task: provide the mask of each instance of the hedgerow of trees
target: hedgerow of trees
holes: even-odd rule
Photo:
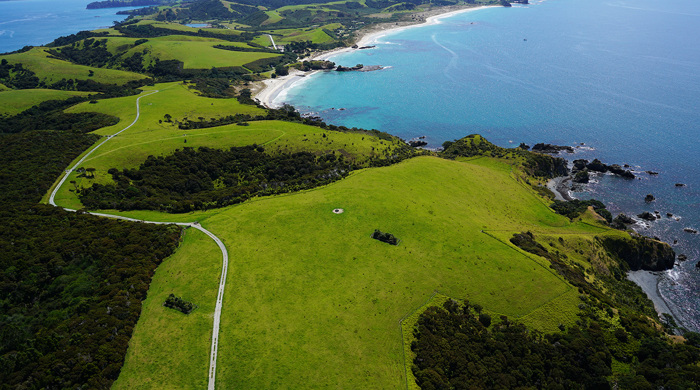
[[[275,155],[266,154],[261,146],[247,146],[221,150],[202,147],[198,149],[185,148],[165,157],[150,157],[137,169],[109,169],[116,184],[103,185],[97,183],[80,191],[81,202],[88,208],[112,208],[122,210],[145,209],[179,213],[224,206],[241,202],[252,197],[297,191],[329,183],[347,175],[353,168],[344,158],[329,154],[317,156],[307,152]]]

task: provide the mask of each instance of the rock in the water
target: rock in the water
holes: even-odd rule
[[[650,221],[654,221],[656,220],[656,216],[654,214],[645,211],[644,213],[638,214],[638,217],[645,220]]]
[[[587,170],[583,170],[576,172],[576,173],[573,178],[572,181],[576,183],[588,183],[589,181],[589,174]]]
[[[614,174],[615,174],[624,178],[633,179],[635,178],[635,176],[630,170],[626,170],[621,167],[620,165],[614,164],[609,166],[608,165],[608,170]]]
[[[655,201],[655,197],[651,194],[647,194],[645,198],[645,202],[648,203]]]
[[[668,218],[672,218],[673,216],[673,214],[669,212],[667,212],[666,215]]]
[[[529,150],[530,148],[530,146],[524,143],[520,143],[519,148],[525,150]]]
[[[582,159],[578,159],[573,161],[573,169],[578,171],[581,170],[585,169],[587,164],[588,164],[588,160]]]
[[[605,173],[603,172],[607,172],[608,168],[606,165],[599,160],[598,159],[594,159],[594,160],[586,165],[586,169],[587,168],[591,171],[600,172]]]
[[[699,233],[698,232],[697,230],[690,228],[684,228],[683,230],[688,233],[695,234]]]
[[[676,183],[675,186],[678,187],[683,187],[686,185],[682,183]]]
[[[686,261],[687,259],[687,255],[683,254],[681,254],[677,256],[677,259],[680,261]]]
[[[557,154],[561,151],[565,151],[569,153],[574,153],[574,149],[569,146],[562,146],[549,144],[539,143],[532,147],[532,151],[538,152],[540,153]]]
[[[617,220],[618,220],[623,223],[628,225],[630,224],[634,224],[635,221],[630,217],[623,213],[621,213],[614,219]]]
[[[648,173],[646,174],[653,175],[658,175],[659,173],[654,171],[648,170],[644,172]]]

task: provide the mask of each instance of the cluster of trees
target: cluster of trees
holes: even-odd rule
[[[571,201],[556,201],[549,206],[557,213],[565,216],[573,220],[573,219],[578,217],[590,207],[593,207],[594,211],[605,219],[608,223],[612,222],[612,214],[608,211],[603,203],[595,199],[583,200],[575,199]]]
[[[393,234],[386,232],[382,232],[378,229],[375,229],[371,236],[372,238],[380,241],[386,243],[393,245],[398,245],[398,240]]]
[[[110,170],[115,183],[107,185],[95,184],[80,191],[80,198],[85,207],[122,210],[147,209],[178,213],[224,206],[241,202],[255,196],[261,196],[302,190],[329,183],[347,175],[352,168],[343,158],[328,154],[318,156],[305,152],[290,154],[268,155],[261,146],[247,146],[221,150],[202,147],[197,150],[186,148],[166,157],[149,157],[138,169]]]
[[[74,42],[70,45],[65,46],[58,49],[51,49],[47,51],[57,58],[63,59],[67,61],[83,65],[97,67],[102,67],[113,61],[113,55],[107,48],[107,39],[100,39],[88,38],[82,41]]]
[[[302,71],[319,70],[327,70],[334,69],[336,65],[334,62],[328,61],[323,61],[314,60],[310,61],[302,61],[298,63],[291,65],[291,66],[296,68]]]
[[[526,388],[561,389],[682,389],[697,388],[700,378],[700,335],[688,332],[685,343],[670,344],[645,317],[624,313],[619,314],[619,325],[610,320],[615,316],[612,310],[602,312],[591,309],[596,304],[582,295],[583,314],[576,325],[568,328],[560,326],[561,332],[545,334],[532,330],[503,316],[492,327],[490,318],[482,313],[480,305],[470,305],[468,301],[461,305],[449,299],[442,307],[429,307],[419,318],[411,347],[415,355],[412,369],[418,385],[423,389],[503,389]],[[630,373],[613,375],[612,366],[613,358],[630,366]]]
[[[185,314],[191,313],[197,306],[190,302],[185,300],[180,297],[178,297],[171,293],[166,299],[163,306],[176,310],[180,311]]]
[[[72,97],[65,100],[51,100],[43,102],[13,116],[7,117],[0,121],[0,134],[5,133],[18,133],[23,131],[40,130],[56,130],[86,133],[107,126],[115,125],[119,122],[119,118],[110,115],[99,113],[67,113],[63,112],[64,109],[80,102],[86,101],[89,98],[83,97]]]
[[[311,41],[307,40],[303,41],[290,42],[285,45],[285,51],[291,52],[299,54],[305,54],[312,51],[331,50],[344,44],[342,42],[338,42],[314,43]]]
[[[128,343],[141,310],[141,304],[157,264],[172,253],[179,240],[181,228],[132,223],[67,212],[57,208],[37,203],[66,166],[98,138],[94,135],[53,131],[31,131],[0,136],[0,159],[3,169],[0,173],[0,223],[3,227],[0,243],[0,388],[85,388],[108,389],[119,373],[123,363]]]
[[[0,62],[0,82],[5,85],[19,89],[26,89],[35,88],[40,84],[40,80],[33,71],[27,69],[20,63],[10,64],[4,57]]]

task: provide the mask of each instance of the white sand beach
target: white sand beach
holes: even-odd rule
[[[446,11],[445,8],[439,10],[427,11],[421,15],[427,16],[423,23],[415,24],[406,24],[398,26],[395,24],[381,24],[375,25],[365,31],[360,31],[361,37],[355,44],[360,47],[376,44],[379,40],[387,35],[408,29],[440,24],[442,19],[450,17],[459,14],[475,11],[491,7],[489,6],[479,6]],[[310,77],[320,71],[306,72],[290,69],[289,75],[266,80],[262,81],[264,86],[253,96],[262,105],[269,108],[277,108],[281,106],[281,103],[275,103],[275,99],[285,90],[289,88],[306,77]],[[329,51],[319,53],[311,57],[311,60],[330,60],[331,58],[340,54],[358,50],[351,47],[345,47]]]

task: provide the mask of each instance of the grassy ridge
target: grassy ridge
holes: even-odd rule
[[[0,115],[15,115],[35,105],[48,100],[64,100],[73,96],[86,96],[90,92],[67,91],[44,89],[30,89],[26,90],[0,90]]]
[[[0,56],[0,58],[5,59],[11,63],[22,63],[24,67],[36,73],[37,77],[48,84],[54,83],[60,81],[61,79],[92,80],[99,83],[122,85],[130,81],[143,79],[147,77],[136,73],[111,69],[97,68],[81,65],[74,64],[63,60],[53,58],[49,58],[44,48],[39,47],[35,47],[26,52]],[[91,70],[94,72],[94,76],[89,76]]]
[[[500,171],[474,165],[421,156],[391,167],[364,171],[320,190],[250,202],[206,218],[206,224],[237,252],[227,287],[219,357],[221,370],[218,376],[226,387],[261,388],[284,387],[367,387],[388,388],[400,386],[403,375],[401,338],[397,321],[423,303],[436,290],[451,297],[482,302],[487,309],[513,317],[523,317],[547,303],[569,306],[571,287],[549,269],[511,247],[483,233],[482,229],[496,228],[514,231],[537,228],[566,230],[586,235],[595,229],[557,217],[525,189],[514,185],[506,170]],[[402,240],[397,248],[368,238],[375,227],[393,233]],[[338,206],[346,211],[338,216],[330,211]]]
[[[170,35],[161,37],[149,38],[147,42],[131,48],[122,54],[126,58],[137,52],[148,51],[143,60],[147,64],[152,63],[157,58],[161,60],[178,60],[183,62],[184,69],[208,69],[212,67],[226,67],[241,66],[259,59],[276,57],[280,56],[279,54],[259,52],[239,52],[214,48],[215,45],[220,45],[250,48],[251,46],[238,42],[230,42],[212,38],[177,35]],[[136,38],[109,37],[107,41],[108,49],[113,54],[120,52],[127,45],[132,45]]]

